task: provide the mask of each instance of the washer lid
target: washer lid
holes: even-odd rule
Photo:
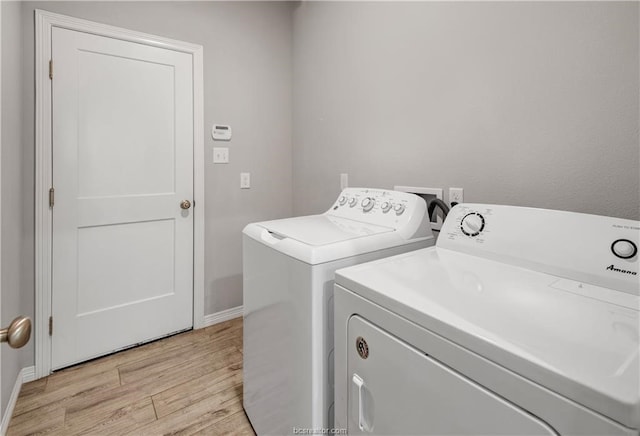
[[[336,283],[490,360],[627,426],[637,429],[640,415],[639,368],[639,296],[578,282],[539,272],[445,249],[432,247],[336,271]]]
[[[287,238],[293,239],[301,243],[312,246],[323,246],[357,238],[391,232],[395,230],[390,228],[343,218],[324,215],[312,215],[257,223],[257,225],[266,229],[280,239]]]

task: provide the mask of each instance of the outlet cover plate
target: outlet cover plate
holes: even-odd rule
[[[250,189],[251,183],[250,177],[250,173],[246,172],[242,172],[244,173],[240,173],[240,188],[243,189]]]
[[[341,173],[340,176],[340,189],[343,190],[348,187],[348,174],[346,173]]]
[[[456,188],[452,187],[450,188],[449,189],[449,205],[454,202],[459,203],[464,203],[463,188]]]

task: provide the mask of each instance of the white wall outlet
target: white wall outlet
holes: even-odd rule
[[[455,188],[451,187],[453,188],[449,188],[449,203],[450,205],[455,202],[456,203],[462,203],[464,202],[463,197],[463,188]]]
[[[250,173],[240,173],[240,188],[243,189],[250,189],[250,183],[251,185],[250,177]]]
[[[229,163],[229,148],[227,147],[213,147],[213,163],[218,163],[220,164]]]
[[[348,174],[346,173],[341,173],[340,176],[340,189],[342,190],[348,187]]]

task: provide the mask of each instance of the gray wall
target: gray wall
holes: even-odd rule
[[[41,9],[203,45],[204,49],[205,183],[205,226],[206,265],[205,315],[242,305],[241,229],[249,222],[290,216],[292,212],[291,124],[292,100],[291,18],[292,4],[281,2],[2,2],[2,201],[2,320],[5,324],[19,314],[34,316],[34,128],[34,9]],[[19,370],[34,364],[33,341],[22,350],[3,349],[1,411],[5,407]],[[213,166],[210,128],[213,123],[232,124],[234,137],[230,144],[230,164]],[[252,190],[239,190],[239,174],[242,170],[252,173]]]
[[[24,102],[23,89],[22,54],[23,42],[22,38],[21,5],[16,2],[0,2],[2,13],[1,39],[2,47],[2,138],[1,181],[2,195],[1,264],[1,285],[2,293],[0,300],[2,327],[6,326],[17,316],[23,314],[33,316],[33,270],[26,267],[31,260],[25,263],[25,256],[28,256],[33,239],[33,229],[29,225],[30,221],[25,215],[24,203],[32,202],[32,193],[24,185],[25,168],[33,166],[33,162],[25,162],[25,149],[21,131]],[[16,351],[3,344],[1,365],[2,388],[0,406],[0,414],[4,412],[16,379],[21,369],[33,364],[33,339],[28,345]]]
[[[535,206],[639,219],[640,170],[638,133],[639,113],[639,3],[462,2],[302,2],[294,12],[294,214],[322,212],[339,192],[339,173],[349,173],[351,186],[391,187],[398,185],[465,188],[465,201]]]
[[[2,318],[5,322],[20,313],[33,316],[33,225],[34,162],[33,9],[38,8],[204,45],[205,49],[206,225],[206,313],[214,313],[241,304],[241,229],[247,222],[322,211],[338,195],[339,173],[348,172],[351,185],[389,187],[398,184],[446,188],[452,186],[464,187],[466,200],[564,209],[639,219],[640,171],[638,137],[638,38],[638,3],[535,3],[155,2],[2,2],[3,95],[2,166]],[[33,347],[20,351],[2,350],[2,406],[3,410],[18,369],[33,364]],[[213,143],[208,132],[213,122],[233,125],[230,165],[211,165]],[[239,172],[252,172],[252,190],[239,190]]]
[[[204,49],[204,67],[205,171],[206,220],[205,231],[206,263],[205,286],[205,314],[215,313],[242,304],[241,231],[248,222],[290,216],[292,211],[291,150],[291,57],[292,7],[290,3],[261,2],[53,2],[24,2],[22,18],[24,25],[24,76],[30,85],[25,96],[25,142],[31,150],[24,169],[27,174],[27,192],[33,193],[34,90],[33,85],[34,9],[40,9],[203,45]],[[231,143],[223,143],[230,147],[230,165],[211,164],[213,143],[210,133],[212,123],[223,123],[232,125],[234,135]],[[252,189],[239,190],[239,175],[241,171],[252,172]],[[25,214],[31,219],[34,208],[30,203]]]

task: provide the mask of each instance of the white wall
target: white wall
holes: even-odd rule
[[[25,97],[25,142],[31,151],[25,165],[27,192],[31,195],[26,214],[33,227],[33,146],[34,112],[33,63],[34,37],[33,10],[40,9],[204,45],[204,96],[206,165],[205,170],[206,221],[205,228],[206,265],[205,284],[205,314],[215,313],[242,304],[241,230],[249,222],[291,216],[291,104],[291,4],[283,2],[57,2],[24,2],[22,18],[24,26],[24,77],[30,85]],[[230,147],[230,165],[212,165],[213,142],[209,133],[212,123],[223,123],[232,125],[234,135],[231,143],[224,143]],[[252,190],[239,190],[239,174],[242,170],[252,173]]]
[[[399,185],[465,188],[465,201],[533,206],[640,219],[639,108],[639,24],[638,3],[572,2],[302,2],[294,11],[294,214],[316,213],[325,209],[339,192],[339,173],[349,173],[351,186],[391,187]]]
[[[25,148],[22,136],[22,125],[24,101],[23,89],[22,54],[23,42],[22,37],[21,6],[19,2],[3,2],[0,5],[2,9],[2,29],[0,38],[2,46],[2,134],[1,184],[2,192],[1,224],[1,284],[2,294],[0,299],[2,327],[6,327],[16,317],[20,315],[33,316],[33,270],[25,269],[25,256],[33,239],[23,205],[32,194],[24,186],[24,169],[34,164],[24,160]],[[33,364],[33,339],[23,349],[14,350],[4,343],[2,353],[2,361],[0,414],[4,412],[16,379],[21,369]]]

